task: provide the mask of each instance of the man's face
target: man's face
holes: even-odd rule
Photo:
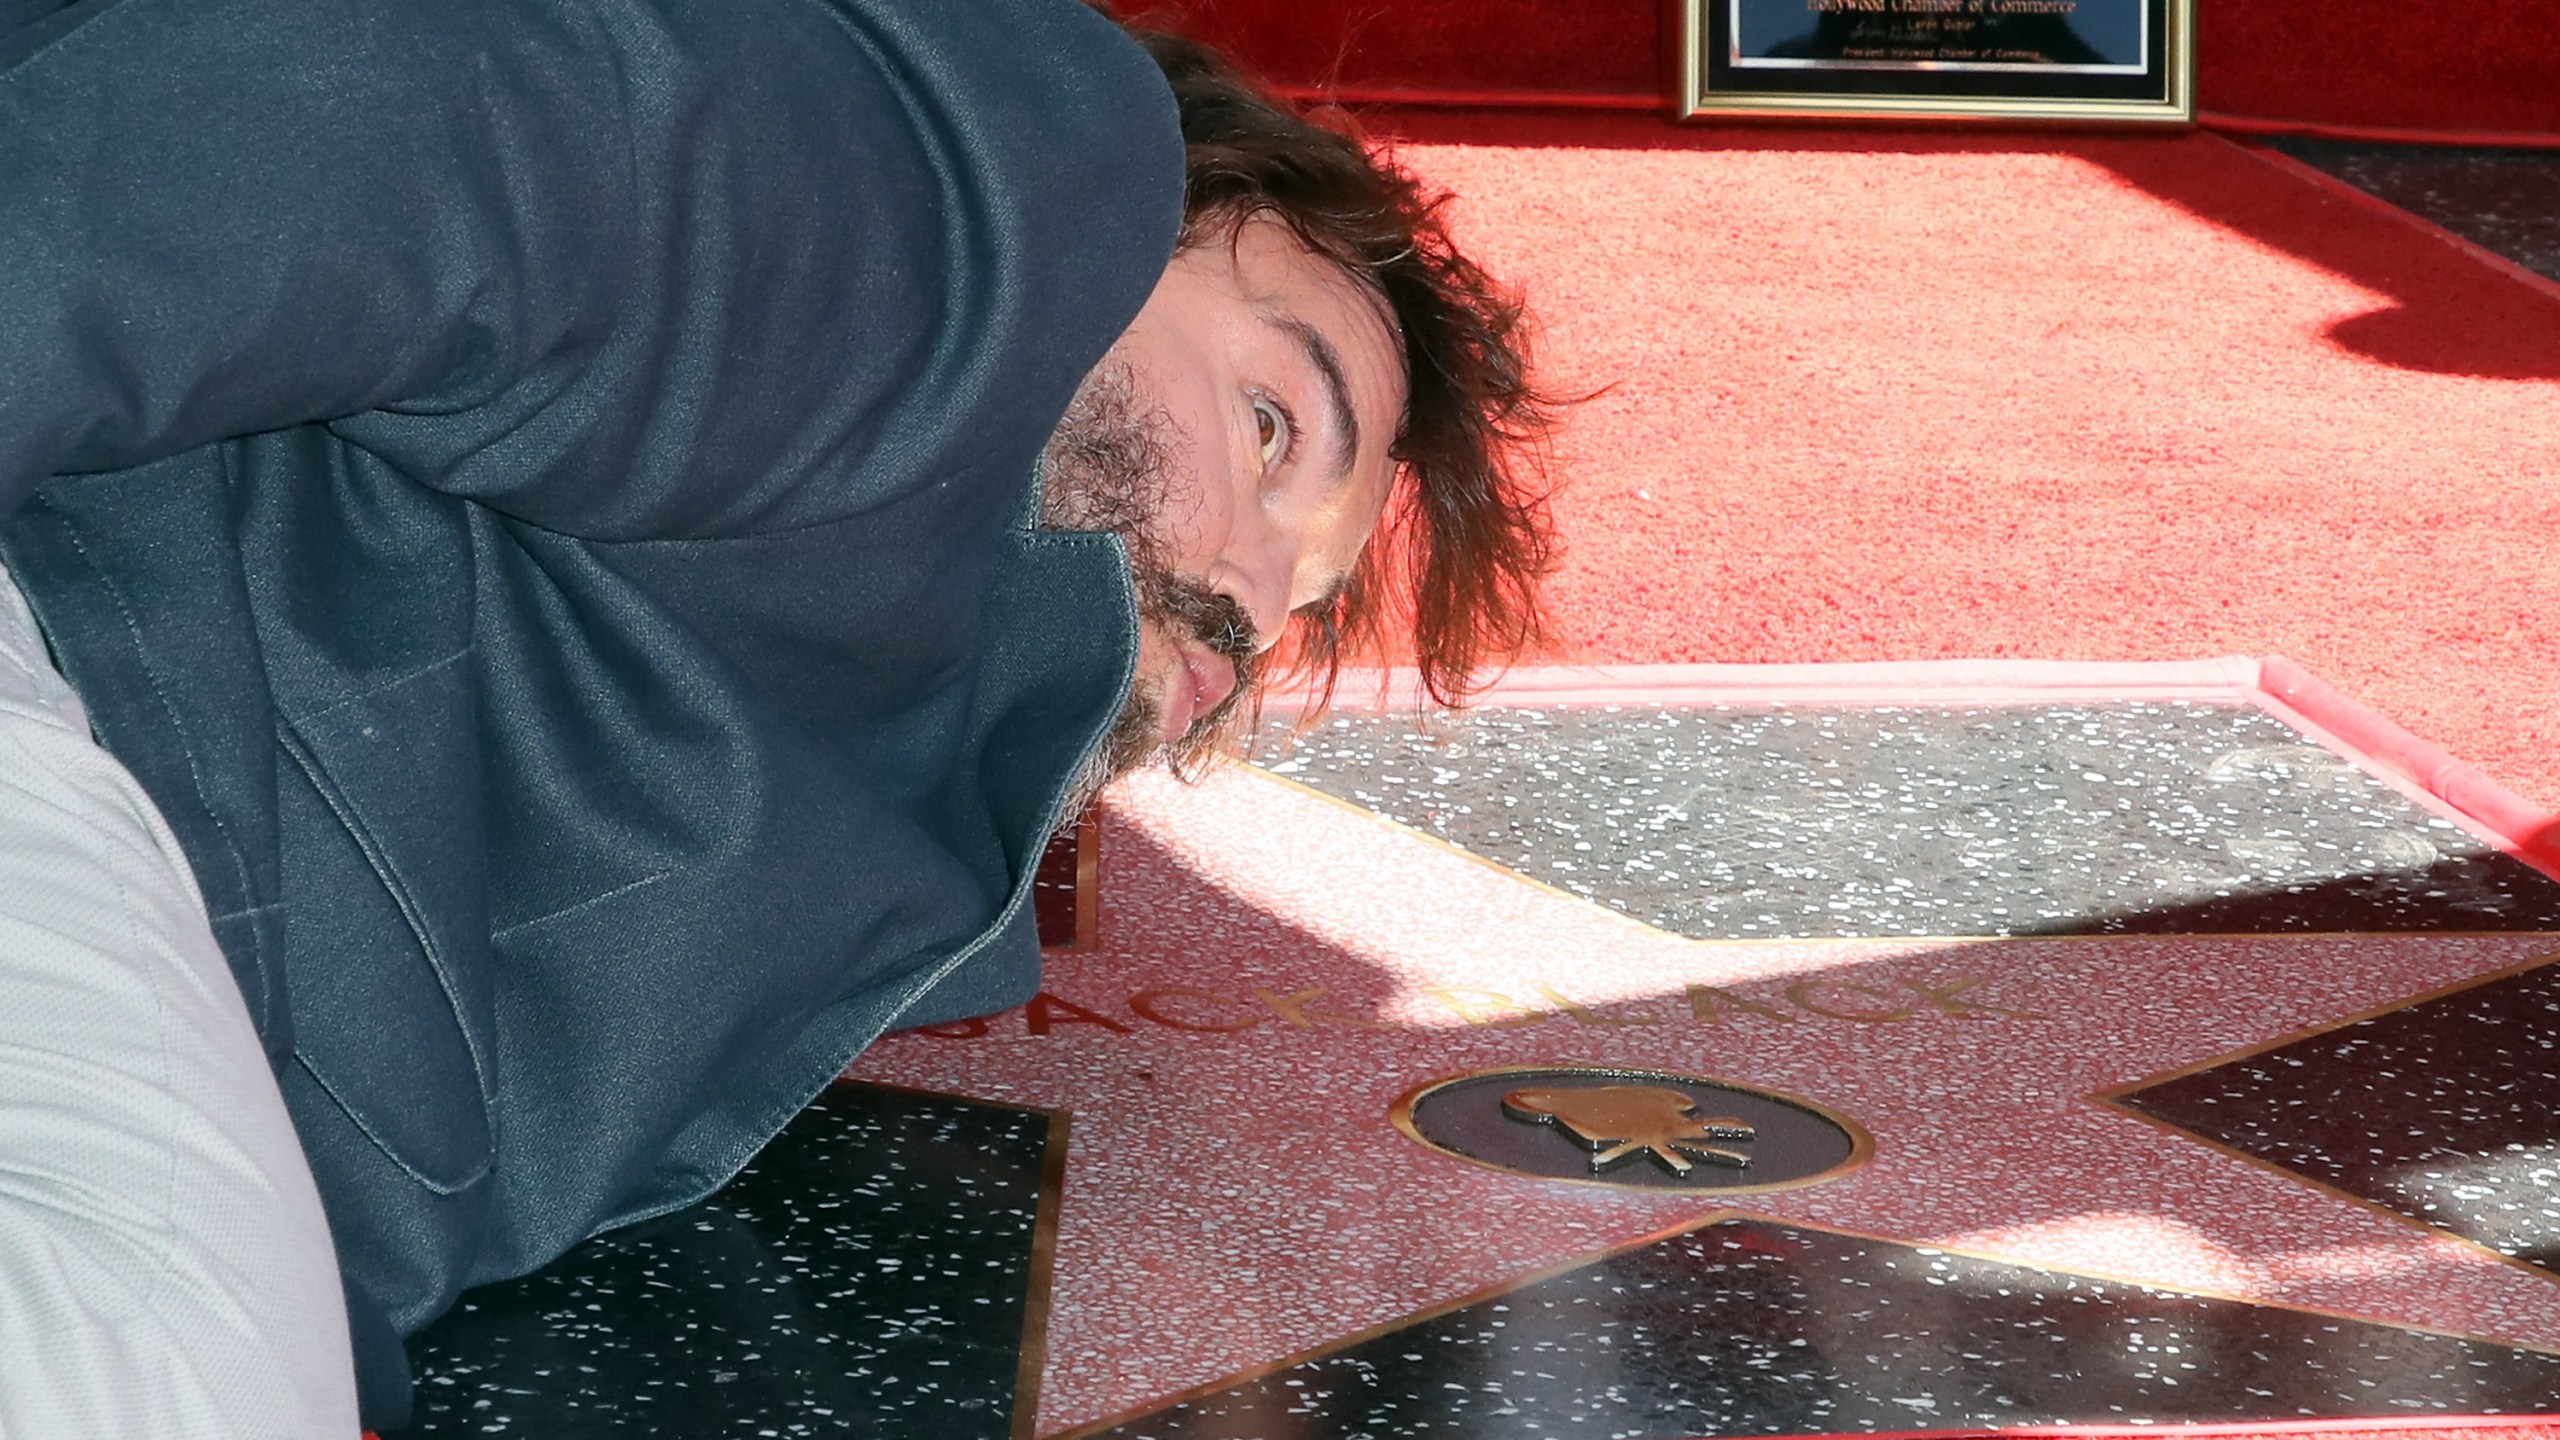
[[[1331,262],[1308,251],[1280,221],[1258,216],[1238,225],[1231,243],[1213,240],[1177,254],[1139,315],[1084,384],[1049,447],[1044,522],[1055,528],[1119,530],[1128,540],[1141,594],[1141,633],[1135,690],[1109,745],[1113,774],[1168,749],[1178,756],[1207,742],[1250,687],[1252,660],[1278,640],[1294,610],[1327,604],[1348,576],[1377,523],[1396,472],[1388,453],[1406,405],[1403,355],[1383,300]]]

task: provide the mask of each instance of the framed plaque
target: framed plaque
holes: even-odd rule
[[[1735,114],[1822,116],[1943,116],[1983,118],[2189,122],[2192,118],[2192,0],[1672,0],[1678,17],[1677,104],[1683,119]]]

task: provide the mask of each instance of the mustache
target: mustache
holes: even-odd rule
[[[1082,809],[1106,782],[1161,758],[1178,777],[1196,779],[1228,744],[1239,711],[1252,700],[1260,659],[1252,620],[1239,603],[1206,587],[1140,563],[1136,577],[1141,624],[1161,626],[1230,661],[1237,685],[1218,705],[1197,716],[1183,734],[1169,741],[1160,737],[1161,696],[1144,684],[1134,691],[1110,729],[1092,767],[1079,779],[1073,808]]]
[[[1196,717],[1184,735],[1167,745],[1167,756],[1179,774],[1217,750],[1235,716],[1256,692],[1261,659],[1257,631],[1244,607],[1234,598],[1182,577],[1160,572],[1147,576],[1141,586],[1141,607],[1146,616],[1193,640],[1232,664],[1236,682],[1232,691],[1215,706]]]
[[[1240,602],[1201,583],[1162,571],[1147,575],[1141,586],[1141,608],[1146,615],[1168,625],[1243,669],[1255,662],[1259,649],[1257,630]]]

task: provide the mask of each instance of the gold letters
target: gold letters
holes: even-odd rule
[[[1274,1011],[1288,1025],[1298,1028],[1311,1028],[1327,1023],[1373,1029],[1393,1028],[1380,1022],[1313,1009],[1314,1004],[1328,994],[1323,988],[1308,989],[1283,997],[1268,989],[1257,988],[1253,992],[1255,998]]]
[[[1551,986],[1540,985],[1540,993],[1556,1007],[1557,1011],[1570,1017],[1580,1024],[1606,1026],[1647,1025],[1656,1023],[1656,1018],[1651,1016],[1632,1016],[1612,1017],[1602,1015],[1568,998]]]
[[[1960,994],[1982,983],[1982,977],[1964,977],[1938,985],[1905,979],[1898,982],[1944,1014],[1959,1019],[1971,1019],[2001,1016],[2024,1020],[2042,1020],[2050,1017],[2039,1013],[1958,998]]]
[[[1745,997],[1727,989],[1693,984],[1686,988],[1693,1020],[1707,1024],[1719,1023],[1728,1013],[1745,1013],[1760,1016],[1785,1024],[1794,1024],[1797,1017],[1768,1004]]]
[[[1986,976],[1923,980],[1869,971],[1860,979],[1811,978],[1788,982],[1775,996],[1698,983],[1683,987],[1690,1020],[1701,1026],[1764,1022],[1791,1026],[1812,1019],[1868,1025],[1911,1023],[1933,1015],[1954,1022],[2047,1020],[2041,1012],[1976,998]],[[1224,991],[1176,985],[1139,990],[1125,1000],[1130,1015],[1159,1029],[1197,1035],[1235,1035],[1277,1024],[1291,1030],[1349,1027],[1385,1031],[1403,1027],[1331,1008],[1326,987],[1309,987],[1285,993],[1272,987],[1251,987],[1248,999]],[[1425,986],[1421,992],[1470,1027],[1509,1029],[1569,1018],[1578,1026],[1614,1027],[1663,1023],[1662,1014],[1604,1014],[1549,985],[1538,984],[1538,1006],[1486,988]],[[1064,1026],[1087,1026],[1126,1036],[1139,1032],[1113,1016],[1043,991],[1019,1012],[1029,1035],[1046,1037]],[[897,1032],[953,1042],[988,1037],[1001,1017],[979,1017]]]
[[[1247,1014],[1222,1021],[1186,1020],[1164,1013],[1163,1002],[1178,998],[1228,1006],[1237,1004],[1232,998],[1189,987],[1166,987],[1134,993],[1127,1002],[1131,1011],[1141,1018],[1167,1028],[1198,1033],[1231,1033],[1250,1028],[1261,1023],[1263,1017]]]
[[[1026,1024],[1031,1034],[1042,1036],[1050,1034],[1053,1024],[1078,1024],[1099,1026],[1124,1035],[1132,1033],[1128,1025],[1074,1003],[1050,995],[1044,991],[1034,995],[1025,1010]]]
[[[1844,1009],[1827,1006],[1814,998],[1816,992],[1826,990],[1857,995],[1892,1004],[1895,997],[1878,988],[1849,982],[1813,980],[1791,983],[1784,991],[1787,1000],[1806,1012],[1825,1018],[1864,1023],[1889,1023],[1911,1019],[1916,1012],[1913,1006],[1904,1005],[1880,1012]]]
[[[1545,1014],[1524,1009],[1506,996],[1488,990],[1427,986],[1423,993],[1454,1011],[1469,1026],[1504,1028],[1533,1024],[1549,1017]]]

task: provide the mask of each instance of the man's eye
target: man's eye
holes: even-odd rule
[[[1276,466],[1288,453],[1292,429],[1289,414],[1274,401],[1257,397],[1253,402],[1261,462],[1265,470]]]

